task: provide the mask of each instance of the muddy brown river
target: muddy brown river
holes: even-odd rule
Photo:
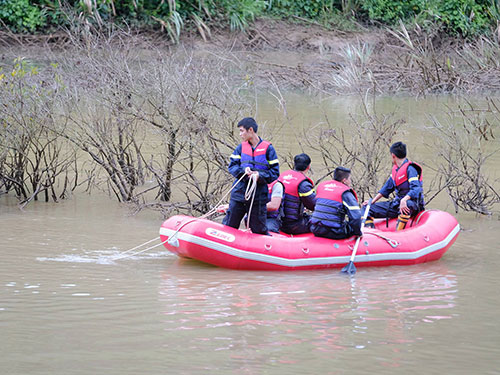
[[[163,218],[149,211],[131,217],[126,207],[103,195],[81,193],[59,204],[34,202],[21,211],[13,197],[0,196],[0,373],[20,375],[45,374],[283,374],[500,374],[500,266],[498,238],[500,223],[498,213],[488,217],[462,212],[456,215],[463,229],[451,249],[439,261],[413,266],[376,268],[360,268],[353,278],[336,270],[277,272],[232,271],[178,258],[159,247],[138,255],[113,261],[122,252],[157,236]],[[436,100],[387,99],[415,126],[426,121],[419,113],[434,106]],[[331,104],[339,122],[345,121],[351,102],[338,99]],[[317,120],[294,105],[293,126],[303,126]],[[432,201],[432,207],[454,212],[447,196]],[[258,114],[259,119],[272,119],[273,107],[264,105]],[[295,146],[280,139],[276,143],[278,150]],[[434,156],[422,151],[419,155],[428,160]]]

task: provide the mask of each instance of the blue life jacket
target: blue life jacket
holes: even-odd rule
[[[241,166],[244,168],[249,167],[253,170],[270,170],[270,165],[266,156],[267,150],[270,144],[269,142],[265,141],[260,142],[254,150],[251,145],[248,141],[242,143],[241,158]]]
[[[343,203],[342,194],[347,191],[351,191],[357,199],[357,195],[350,187],[335,180],[329,180],[321,183],[317,186],[316,197],[316,205],[311,220],[311,224],[319,224],[325,227],[328,227],[335,231],[342,232],[345,225],[344,223],[347,212]]]

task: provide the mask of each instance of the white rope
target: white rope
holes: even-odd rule
[[[250,219],[254,201],[256,191],[258,176],[258,174],[252,174],[249,179],[245,193],[245,200],[247,200],[248,201],[251,197],[251,201],[249,209],[247,215],[246,229],[248,230],[249,228]]]
[[[246,175],[247,174],[243,174],[238,180],[226,193],[219,201],[214,207],[205,214],[198,218],[202,219],[207,217],[217,212],[217,208],[226,198],[230,193],[236,186]]]
[[[168,241],[168,239],[160,243],[147,248],[134,253],[123,256],[119,256],[119,257],[112,259],[114,260],[118,260],[134,256],[142,253],[157,247],[162,245]],[[120,254],[123,255],[124,253]],[[157,239],[156,237],[155,240]],[[150,240],[149,242],[151,242]]]
[[[136,255],[147,251],[164,244],[169,241],[174,241],[177,239],[175,237],[180,230],[182,228],[187,224],[194,221],[199,219],[203,219],[211,215],[216,212],[217,208],[226,198],[229,194],[234,188],[247,174],[243,174],[238,180],[221,199],[215,206],[206,213],[198,218],[194,218],[183,223],[168,239],[164,241],[159,244],[149,247],[145,249],[129,255],[124,255],[130,252],[161,238],[157,237],[122,253],[117,257],[112,260],[117,260],[122,259]],[[253,203],[253,199],[255,195],[255,191],[256,185],[257,180],[256,175],[252,175],[247,186],[247,191],[245,194],[245,199],[247,200],[250,198],[246,198],[248,191],[252,196],[252,200],[251,204],[250,209],[251,210]],[[247,227],[248,230],[248,224]]]
[[[120,254],[121,255],[128,253],[141,247],[159,239],[160,237],[158,236],[146,242],[135,247],[125,251]]]

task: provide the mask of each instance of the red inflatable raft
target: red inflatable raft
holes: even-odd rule
[[[302,270],[344,267],[349,261],[355,242],[355,236],[341,241],[316,237],[311,234],[291,236],[280,234],[269,236],[254,234],[248,231],[239,230],[208,220],[185,216],[173,216],[164,222],[160,229],[160,238],[168,250],[181,257],[191,258],[217,266],[234,269],[257,270]],[[369,266],[409,265],[433,261],[442,257],[458,236],[460,227],[456,219],[446,212],[435,210],[427,210],[408,222],[406,229],[395,232],[396,219],[391,219],[387,224],[385,220],[375,221],[376,229],[365,228],[355,258],[356,267]]]

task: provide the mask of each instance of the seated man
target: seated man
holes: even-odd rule
[[[311,232],[316,236],[334,239],[343,239],[352,236],[362,236],[361,227],[362,217],[356,194],[351,188],[351,173],[350,169],[342,167],[337,167],[334,171],[334,180],[324,181],[318,185],[316,195],[316,205],[311,220]],[[346,215],[349,220],[345,220]]]
[[[310,169],[311,158],[306,154],[302,153],[294,157],[294,169],[282,173],[278,180],[283,183],[284,189],[284,200],[283,204],[284,212],[281,229],[284,232],[290,234],[300,234],[310,232],[309,226],[310,216],[304,212],[304,206],[310,210],[314,210],[316,198],[314,190],[314,184],[310,178],[305,175]]]
[[[268,231],[273,232],[279,233],[280,228],[281,224],[281,218],[283,215],[283,209],[282,204],[284,191],[283,184],[279,180],[275,180],[273,183],[269,184],[269,201],[267,204],[267,223]]]
[[[373,218],[393,218],[398,217],[396,230],[403,230],[410,217],[415,215],[424,209],[425,205],[423,198],[422,169],[419,165],[411,161],[406,158],[407,153],[405,144],[401,142],[396,142],[390,148],[391,155],[393,166],[391,175],[384,185],[373,199],[368,218],[366,222],[366,227],[373,223]],[[382,197],[386,198],[395,190],[396,196],[393,200],[375,203]],[[364,207],[368,201],[363,202]]]

